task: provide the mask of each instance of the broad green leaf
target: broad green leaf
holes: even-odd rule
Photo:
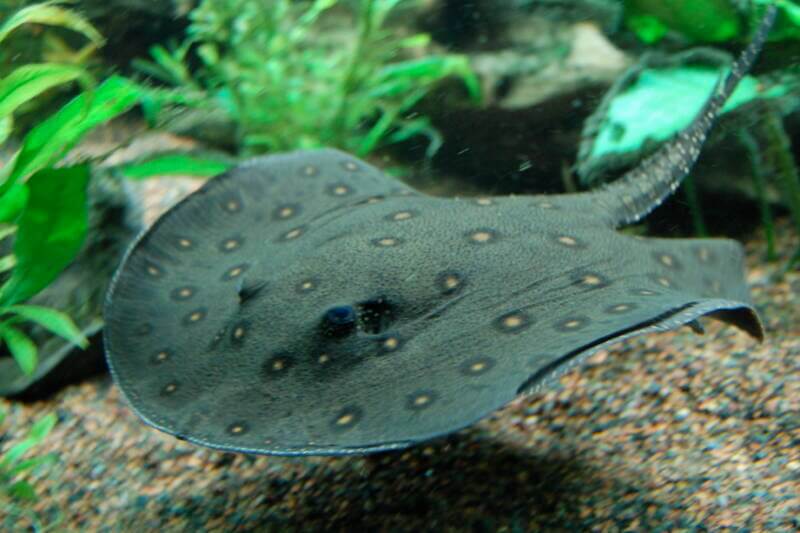
[[[61,312],[51,308],[33,305],[14,305],[4,309],[5,311],[13,313],[28,320],[36,323],[55,334],[60,336],[78,346],[85,349],[88,345],[88,341],[77,327],[69,316]]]
[[[0,334],[6,343],[10,352],[22,370],[27,375],[31,375],[37,366],[38,360],[37,348],[31,339],[26,335],[8,324],[4,324],[0,329]]]
[[[0,119],[0,145],[4,144],[10,135],[13,130],[13,120],[11,116],[5,116]]]
[[[7,191],[0,199],[0,223],[11,223],[15,222],[23,210],[27,202],[29,194],[28,186],[24,183],[17,183]]]
[[[7,493],[14,498],[30,501],[35,501],[37,498],[35,491],[29,482],[21,480],[10,485],[7,490]]]
[[[51,464],[57,461],[58,456],[54,453],[50,453],[45,455],[22,460],[17,463],[10,468],[8,473],[13,476],[21,473],[25,471],[35,469],[43,465]]]
[[[592,148],[591,158],[614,154],[622,154],[638,151],[647,140],[664,141],[689,124],[713,90],[720,77],[719,69],[694,67],[675,67],[660,69],[648,69],[642,72],[634,84],[614,97],[609,107],[601,129],[598,133]],[[743,78],[736,90],[723,108],[723,112],[728,112],[756,98],[773,98],[785,94],[788,89],[779,85],[765,91],[761,90],[758,79],[748,76]]]
[[[90,174],[87,164],[72,167],[40,170],[28,181],[29,195],[27,204],[19,220],[17,234],[14,244],[14,253],[18,261],[8,282],[0,290],[0,305],[10,305],[27,300],[53,281],[58,275],[73,259],[80,249],[87,231],[87,186]]]
[[[11,114],[22,105],[35,98],[40,94],[56,86],[78,80],[87,88],[92,85],[92,79],[84,69],[69,65],[45,63],[41,64],[27,64],[16,69],[0,81],[0,119]]]
[[[83,35],[98,46],[102,46],[104,40],[101,34],[84,18],[73,11],[57,6],[58,2],[45,2],[31,5],[19,10],[5,21],[0,28],[0,43],[4,40],[11,32],[23,25],[31,23],[57,26],[70,29]]]
[[[0,187],[0,196],[18,180],[48,166],[52,165],[81,140],[85,134],[95,127],[129,110],[137,102],[140,92],[136,85],[121,77],[111,76],[93,91],[79,95],[46,120],[31,130],[24,138],[22,146],[15,159],[13,168],[5,181]]]
[[[41,418],[35,422],[30,431],[27,438],[31,440],[35,444],[39,444],[51,431],[54,427],[57,421],[57,416],[53,413],[49,413],[49,414]]]
[[[12,254],[0,257],[0,273],[5,272],[12,269],[16,264],[16,259]]]
[[[636,30],[644,30],[645,34],[639,34],[643,39],[657,37],[659,31],[654,21],[644,22],[641,17],[653,17],[669,29],[676,31],[691,39],[701,42],[726,42],[739,36],[741,31],[741,22],[739,13],[730,0],[674,0],[664,1],[642,0],[625,0],[625,10],[627,22]]]
[[[186,154],[171,154],[157,157],[143,162],[124,165],[118,168],[121,175],[130,179],[140,179],[163,175],[186,175],[204,177],[214,176],[230,168],[231,164],[216,159],[199,157]]]

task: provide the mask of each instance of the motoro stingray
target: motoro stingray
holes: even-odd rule
[[[744,283],[742,246],[729,240],[636,238],[616,232],[614,228],[639,220],[673,192],[690,169],[717,114],[760,49],[776,12],[770,8],[753,41],[744,51],[691,125],[623,178],[599,190],[578,194],[457,199],[434,198],[420,193],[358,159],[332,149],[259,157],[211,180],[164,215],[131,247],[109,290],[105,311],[107,356],[115,381],[143,421],[176,437],[213,448],[248,453],[290,455],[354,454],[401,448],[463,428],[557,376],[603,346],[642,333],[672,329],[708,315],[732,324],[761,340],[763,332]]]

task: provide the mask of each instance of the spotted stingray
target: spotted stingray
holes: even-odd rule
[[[742,247],[728,240],[639,238],[615,232],[615,228],[639,220],[667,197],[687,174],[719,110],[757,55],[774,15],[774,9],[691,126],[620,180],[600,190],[581,194],[454,199],[435,198],[420,193],[358,159],[336,150],[303,151],[257,158],[215,178],[161,217],[132,247],[114,279],[106,304],[106,350],[113,376],[139,416],[148,424],[182,439],[221,450],[278,455],[353,454],[401,448],[463,428],[500,408],[521,393],[540,387],[603,346],[638,334],[673,329],[707,315],[737,326],[760,340],[764,336],[743,280]]]

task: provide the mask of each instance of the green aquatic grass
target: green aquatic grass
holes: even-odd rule
[[[35,487],[26,477],[36,472],[42,468],[57,462],[58,456],[53,453],[42,455],[35,455],[36,447],[40,445],[50,433],[57,423],[57,416],[53,413],[49,413],[33,423],[24,438],[6,450],[0,450],[0,514],[9,517],[26,520],[39,531],[41,525],[35,513],[28,508],[26,504],[37,501],[39,497]],[[7,414],[4,407],[0,405],[0,428],[4,427]]]
[[[423,55],[401,60],[405,53],[424,50],[430,40],[427,34],[400,36],[386,28],[388,17],[419,4],[418,0],[362,0],[347,3],[336,0],[292,1],[203,0],[191,13],[186,41],[179,45],[153,47],[152,60],[135,62],[141,72],[177,89],[172,91],[152,91],[148,108],[152,118],[168,122],[176,107],[202,110],[221,110],[236,127],[234,143],[243,154],[327,146],[334,146],[362,156],[384,145],[419,135],[429,138],[429,154],[437,151],[441,140],[427,117],[410,115],[410,110],[442,80],[451,77],[462,80],[471,99],[480,100],[480,86],[464,55]],[[338,35],[325,33],[323,23],[336,7],[338,14],[348,8],[355,23],[352,31]],[[195,57],[201,66],[193,71],[187,66]]]

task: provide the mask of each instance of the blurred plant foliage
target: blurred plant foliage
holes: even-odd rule
[[[452,76],[462,79],[472,100],[480,100],[480,85],[465,56],[422,54],[430,39],[426,33],[402,37],[387,29],[387,19],[397,11],[414,7],[420,0],[324,0],[302,1],[280,0],[204,0],[191,12],[186,41],[169,47],[157,46],[151,50],[152,61],[137,61],[138,69],[154,78],[177,88],[173,91],[152,91],[148,103],[149,117],[168,121],[177,108],[195,108],[212,114],[221,110],[235,126],[235,143],[244,154],[323,146],[336,146],[362,156],[384,145],[422,134],[430,140],[428,154],[436,152],[442,140],[426,117],[410,114],[412,107],[443,79]],[[339,25],[324,25],[339,16]]]
[[[87,188],[90,172],[87,164],[56,167],[68,152],[94,127],[130,109],[140,97],[137,87],[123,78],[112,77],[96,87],[92,76],[81,66],[50,62],[22,64],[0,78],[0,142],[5,143],[14,131],[13,116],[48,90],[77,80],[86,90],[27,132],[22,139],[19,147],[0,170],[0,239],[13,239],[12,253],[0,259],[0,338],[25,374],[30,375],[36,370],[38,356],[37,347],[19,325],[32,322],[82,347],[86,346],[87,341],[68,316],[56,310],[41,306],[25,305],[26,301],[51,283],[74,258],[83,244],[87,230]],[[65,11],[54,2],[26,6],[8,17],[0,26],[0,44],[23,24],[62,24],[71,29],[84,32],[90,40],[103,41],[80,18]]]
[[[0,93],[0,114],[3,118],[0,124],[1,143],[11,130],[9,107],[20,114],[52,105],[52,97],[72,88],[70,82],[77,81],[87,87],[92,81],[86,70],[96,50],[103,45],[104,39],[95,27],[79,14],[65,7],[67,1],[52,1],[32,4],[28,1],[18,0],[0,0],[0,20],[4,20],[0,28],[0,78],[6,79],[5,90],[14,89],[13,94]]]
[[[34,472],[42,466],[55,462],[58,458],[54,453],[38,456],[30,456],[29,452],[39,445],[55,426],[57,420],[55,414],[51,413],[36,421],[22,440],[0,454],[0,503],[8,516],[21,514],[14,511],[15,503],[27,501],[36,501],[37,497],[36,491],[29,481],[20,478],[23,474]],[[4,408],[0,405],[0,427],[4,424],[6,413]]]
[[[676,33],[693,42],[711,43],[726,42],[737,39],[746,39],[748,27],[760,18],[764,8],[770,4],[776,4],[781,14],[770,36],[770,40],[796,39],[800,38],[800,4],[795,0],[624,0],[626,25],[645,43],[655,43],[671,33]]]

